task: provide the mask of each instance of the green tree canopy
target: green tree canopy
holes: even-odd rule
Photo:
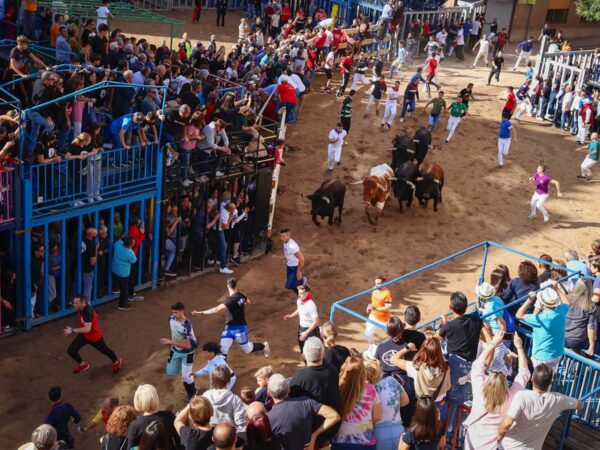
[[[587,20],[592,21],[600,21],[600,0],[577,0],[576,5],[576,11],[579,16]]]

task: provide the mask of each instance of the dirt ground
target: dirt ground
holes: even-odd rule
[[[429,155],[428,160],[440,163],[445,171],[444,200],[437,213],[415,206],[401,213],[395,200],[390,198],[376,233],[368,223],[363,212],[361,186],[348,187],[342,225],[314,227],[309,217],[309,202],[301,195],[311,193],[326,177],[327,134],[337,123],[339,99],[319,92],[324,76],[316,77],[317,90],[306,97],[299,124],[288,127],[287,142],[293,148],[284,155],[288,164],[282,169],[281,192],[277,200],[275,228],[290,227],[307,260],[305,272],[313,288],[322,321],[328,320],[330,303],[370,287],[374,276],[381,273],[394,278],[484,240],[492,240],[536,256],[545,251],[558,258],[570,247],[587,254],[591,239],[598,238],[598,182],[586,183],[576,178],[583,153],[576,153],[574,138],[551,129],[549,125],[526,118],[516,127],[518,136],[503,170],[497,169],[497,131],[488,127],[500,117],[506,85],[518,86],[524,78],[523,74],[503,73],[500,85],[486,86],[487,69],[470,70],[470,59],[461,66],[450,60],[442,65],[440,81],[449,99],[469,82],[476,83],[468,117],[462,121],[452,142],[444,146],[446,117],[434,135],[434,142],[443,148]],[[73,317],[53,322],[14,338],[0,341],[2,360],[0,375],[0,449],[11,449],[27,441],[32,430],[42,422],[48,407],[47,392],[51,386],[62,385],[65,400],[74,403],[86,421],[91,419],[104,395],[118,395],[123,403],[131,403],[136,386],[144,382],[157,385],[163,408],[179,409],[185,395],[179,378],[168,378],[164,372],[168,351],[158,340],[169,335],[167,320],[171,303],[182,300],[189,309],[216,305],[225,295],[225,275],[209,274],[193,280],[144,294],[147,300],[128,312],[117,312],[114,303],[97,308],[107,343],[124,359],[123,371],[112,376],[108,360],[91,349],[83,349],[84,357],[93,367],[80,375],[71,374],[73,363],[64,353],[71,339],[62,336],[63,326],[76,324]],[[235,392],[245,385],[253,385],[252,372],[267,363],[288,376],[298,368],[299,358],[296,342],[296,323],[282,322],[282,315],[294,310],[294,296],[284,289],[285,262],[279,240],[275,240],[274,252],[247,263],[235,271],[241,290],[254,301],[247,309],[251,338],[256,341],[270,340],[273,356],[266,362],[262,354],[246,355],[233,346],[229,360],[238,377]],[[395,313],[401,314],[407,305],[418,304],[424,318],[431,318],[446,310],[450,292],[462,289],[471,296],[481,270],[482,250],[478,250],[392,286]],[[423,95],[416,112],[401,125],[397,119],[391,131],[382,131],[374,114],[364,120],[365,87],[356,96],[351,133],[343,151],[342,164],[332,175],[347,181],[360,180],[372,166],[390,161],[391,138],[397,133],[412,132],[426,123]],[[526,181],[541,160],[549,164],[551,174],[560,181],[565,197],[557,200],[554,190],[547,205],[552,220],[548,223],[527,220],[529,200],[534,189]],[[366,348],[362,324],[341,311],[334,317],[341,327],[341,342],[361,349]],[[218,339],[225,317],[192,319],[199,343]],[[494,249],[489,255],[487,274],[501,261],[514,270],[522,257]],[[96,449],[99,432],[75,437],[79,449]],[[227,15],[228,28],[218,29],[219,37],[234,38],[239,15]],[[192,39],[205,40],[216,29],[202,25],[188,29]],[[362,297],[346,305],[362,314],[369,298]],[[149,29],[136,24],[136,28],[121,27],[133,35]],[[213,23],[214,16],[210,11],[203,16],[203,23]],[[207,379],[196,382],[199,388],[207,387]],[[165,32],[154,26],[157,40]],[[194,367],[204,364],[199,354]]]

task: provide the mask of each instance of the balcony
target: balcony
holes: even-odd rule
[[[37,218],[88,206],[137,194],[150,192],[157,188],[162,167],[162,157],[158,143],[133,146],[128,150],[122,148],[105,150],[84,159],[65,159],[47,164],[35,164],[30,166],[29,177],[31,183],[32,217]]]
[[[14,224],[15,218],[15,172],[14,167],[8,166],[0,166],[0,230],[8,228]]]

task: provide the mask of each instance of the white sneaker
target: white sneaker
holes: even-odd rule
[[[537,216],[535,215],[537,214],[530,214],[528,217],[529,220],[535,220]]]
[[[216,176],[219,177],[221,177],[225,175],[222,171],[217,170],[216,172]]]
[[[233,270],[230,269],[226,267],[222,268],[219,269],[220,273],[225,274],[232,274],[234,273]]]
[[[270,356],[271,352],[271,350],[268,342],[266,340],[263,344],[264,346],[264,350],[263,350],[265,358],[267,358]]]
[[[400,120],[400,122],[404,122],[405,120],[405,119],[401,117]]]
[[[550,218],[549,216],[545,216],[543,220],[545,224],[547,222],[548,222]]]
[[[182,182],[181,183],[182,186],[187,187],[188,187],[194,183],[188,179],[189,180],[186,180]]]

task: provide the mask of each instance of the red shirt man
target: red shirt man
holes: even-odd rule
[[[505,104],[504,109],[512,113],[516,107],[517,101],[516,96],[512,90],[508,91],[507,99]]]
[[[289,83],[284,79],[277,88],[277,93],[281,103],[286,103],[297,104],[297,100],[295,88]]]
[[[435,75],[438,64],[437,59],[434,57],[429,57],[427,61],[427,72],[429,76],[433,78]]]
[[[353,58],[351,56],[347,55],[342,59],[341,64],[341,73],[343,74],[350,73],[350,71],[352,67],[353,62]]]

